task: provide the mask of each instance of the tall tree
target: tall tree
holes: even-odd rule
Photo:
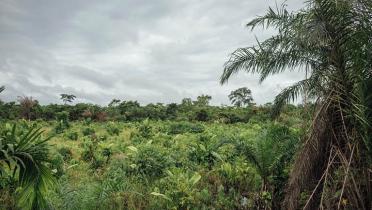
[[[234,106],[239,107],[248,106],[253,104],[253,99],[252,95],[251,90],[246,87],[241,87],[243,88],[240,88],[231,92],[228,96],[231,102]]]
[[[76,96],[71,94],[60,94],[61,98],[60,99],[64,102],[65,106],[67,103],[71,103],[75,100]]]
[[[372,72],[372,2],[368,0],[311,0],[306,2],[306,7],[296,12],[288,12],[284,6],[275,10],[270,8],[266,14],[249,22],[247,26],[253,28],[260,25],[277,29],[278,33],[265,41],[259,42],[257,46],[237,49],[226,63],[221,79],[222,84],[227,82],[231,75],[243,70],[247,72],[260,74],[260,81],[264,81],[270,75],[280,73],[286,70],[305,70],[310,76],[284,89],[275,99],[273,116],[277,116],[284,104],[304,94],[309,98],[315,99],[317,107],[309,134],[305,139],[293,167],[288,184],[286,197],[284,201],[284,209],[294,210],[299,208],[301,194],[306,192],[310,193],[302,207],[306,209],[371,209],[372,185],[371,180],[364,177],[371,177],[372,141],[369,132],[371,125],[372,119],[368,117],[372,108],[370,104],[372,92],[365,89],[371,84]]]
[[[211,96],[207,95],[203,95],[205,94],[198,96],[196,101],[194,101],[194,104],[198,106],[205,106],[209,105],[209,103],[212,98]]]
[[[190,98],[184,98],[183,100],[182,98],[181,105],[187,107],[193,106],[192,105],[192,99]]]
[[[112,100],[108,105],[108,107],[114,107],[119,105],[121,101],[122,100],[116,99],[112,99]]]
[[[21,116],[26,119],[31,120],[33,111],[33,109],[38,103],[38,101],[33,99],[32,97],[23,96],[19,96],[18,98],[18,102],[20,103],[21,112]]]

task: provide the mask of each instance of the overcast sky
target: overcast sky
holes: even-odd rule
[[[112,0],[108,1],[96,0],[0,0],[0,86],[5,85],[6,89],[0,96],[3,101],[16,100],[18,96],[33,96],[43,104],[59,102],[59,94],[66,93],[77,95],[77,102],[89,102],[106,105],[114,98],[125,100],[137,100],[143,104],[161,102],[165,103],[178,102],[187,97],[194,98],[201,94],[211,95],[213,105],[229,104],[227,95],[234,89],[245,86],[252,90],[255,101],[260,104],[272,101],[275,95],[284,87],[303,77],[302,73],[287,73],[272,77],[260,85],[256,76],[243,73],[236,75],[227,85],[221,86],[219,80],[224,63],[237,47],[246,47],[255,44],[255,36],[259,39],[264,39],[273,34],[273,30],[256,30],[252,32],[243,25],[256,16],[264,14],[268,6],[275,6],[275,0]],[[299,0],[286,1],[290,8],[298,8],[303,4]]]

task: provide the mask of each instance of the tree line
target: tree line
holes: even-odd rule
[[[126,121],[138,121],[146,119],[157,120],[169,120],[208,121],[219,121],[227,123],[247,122],[253,117],[265,119],[269,118],[272,104],[268,103],[257,107],[254,103],[250,88],[243,87],[233,91],[228,96],[233,106],[215,106],[209,105],[212,97],[208,95],[200,95],[194,101],[190,98],[185,98],[179,103],[172,103],[168,104],[158,103],[151,103],[146,105],[142,105],[136,101],[129,101],[114,99],[106,106],[100,106],[95,104],[83,103],[72,104],[77,96],[70,94],[61,94],[60,98],[63,104],[55,104],[41,105],[35,98],[26,96],[18,97],[18,101],[6,102],[0,101],[0,119],[7,120],[13,120],[22,118],[28,120],[56,120],[62,114],[67,116],[68,120],[72,121],[85,119],[89,119],[99,121],[113,120]],[[297,107],[290,105],[287,109],[296,109]],[[2,90],[6,89],[2,86]]]

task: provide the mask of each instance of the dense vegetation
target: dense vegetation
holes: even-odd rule
[[[61,93],[63,105],[53,104],[41,106],[33,97],[20,97],[18,102],[0,102],[0,208],[5,209],[291,209],[372,209],[372,140],[371,136],[372,112],[372,2],[367,0],[309,0],[303,10],[291,13],[283,7],[269,10],[267,14],[251,21],[247,26],[253,29],[259,25],[276,28],[278,34],[252,47],[237,49],[226,63],[220,82],[225,84],[232,75],[242,71],[259,74],[262,82],[270,75],[289,70],[305,70],[305,79],[283,90],[271,104],[255,106],[249,88],[241,88],[234,91],[228,96],[234,106],[209,106],[211,96],[201,95],[194,101],[187,98],[178,104],[149,104],[142,107],[137,101],[122,101],[115,99],[106,106],[81,103],[69,106],[77,96]],[[300,96],[304,96],[304,105],[295,106],[286,104]]]
[[[51,205],[58,209],[188,209],[243,209],[257,205],[264,206],[274,201],[271,196],[282,197],[282,190],[288,175],[288,166],[301,132],[300,123],[300,109],[295,109],[281,122],[276,122],[252,120],[248,123],[227,124],[218,122],[158,121],[145,120],[141,122],[95,122],[88,120],[66,123],[69,125],[61,132],[57,131],[60,126],[60,121],[40,122],[36,124],[47,131],[44,136],[55,135],[49,142],[50,150],[48,165],[52,170],[54,177],[59,183],[45,196]],[[37,122],[18,121],[19,127],[17,133],[28,133]],[[3,186],[17,186],[18,181],[13,179],[10,172],[3,174]],[[2,197],[9,209],[16,202],[8,197]],[[11,123],[4,123],[3,133],[12,132]],[[4,188],[10,196],[18,193],[10,188]]]
[[[282,106],[302,94],[305,99],[309,98],[315,101],[316,112],[307,137],[304,142],[292,169],[284,202],[284,209],[297,209],[302,206],[306,209],[339,209],[346,205],[348,209],[372,209],[371,197],[372,187],[370,178],[372,161],[371,132],[372,121],[371,114],[372,93],[370,88],[372,83],[372,2],[368,0],[312,0],[307,2],[306,7],[300,11],[290,12],[283,7],[276,10],[270,9],[268,13],[249,22],[247,26],[253,29],[260,25],[277,29],[277,34],[253,47],[241,48],[235,51],[226,65],[221,80],[221,84],[227,82],[231,75],[241,70],[259,74],[261,82],[273,74],[277,74],[287,70],[303,70],[306,78],[284,89],[275,99],[273,116],[278,115]],[[305,206],[299,202],[303,196],[308,197]]]

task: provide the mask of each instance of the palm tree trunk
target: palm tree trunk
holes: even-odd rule
[[[292,210],[297,210],[301,204],[300,200],[302,192],[311,190],[315,186],[322,175],[326,165],[330,146],[330,140],[331,136],[329,130],[331,129],[330,126],[326,111],[326,104],[320,107],[313,123],[311,132],[307,139],[298,153],[293,168],[291,172],[286,191],[286,195],[283,204],[283,209]],[[313,196],[311,204],[309,209],[315,205],[317,198]]]

